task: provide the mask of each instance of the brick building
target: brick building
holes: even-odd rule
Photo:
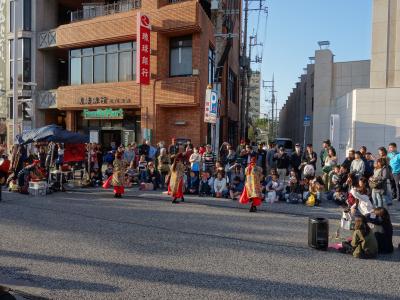
[[[22,35],[32,40],[31,61],[31,80],[38,84],[32,93],[36,103],[35,122],[34,127],[55,123],[63,126],[70,130],[90,133],[93,138],[98,137],[100,143],[107,146],[112,141],[124,143],[135,141],[140,142],[142,138],[151,138],[152,142],[164,140],[168,143],[172,137],[190,139],[194,144],[207,143],[210,138],[210,126],[204,122],[204,107],[206,87],[213,82],[218,64],[222,64],[219,77],[221,84],[221,141],[237,142],[239,129],[239,64],[240,38],[234,39],[224,61],[215,62],[216,42],[210,1],[197,0],[147,0],[93,1],[61,0],[54,1],[40,0],[17,0],[31,3],[31,32],[20,31]],[[149,86],[136,84],[136,25],[138,12],[150,16],[151,26],[151,78]],[[240,34],[240,13],[235,16],[233,30]],[[237,5],[240,11],[240,1],[234,1]],[[227,4],[222,0],[221,7]],[[122,113],[114,113],[121,109]]]

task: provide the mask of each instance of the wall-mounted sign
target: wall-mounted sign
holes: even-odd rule
[[[204,118],[204,122],[208,123],[212,123],[215,124],[217,119],[218,111],[218,100],[217,93],[211,89],[207,89],[206,91],[205,108]]]
[[[99,142],[99,131],[97,130],[90,130],[89,135],[90,139],[90,143],[94,143],[98,144]]]
[[[106,97],[102,96],[104,97],[83,97],[79,98],[78,103],[78,104],[83,105],[87,105],[106,104],[129,104],[132,102],[130,98],[112,98]]]
[[[122,119],[124,118],[124,114],[123,109],[120,109],[114,110],[110,108],[106,108],[108,109],[99,109],[92,111],[85,109],[84,108],[83,115],[84,119],[88,120],[89,119]]]
[[[150,43],[150,30],[151,28],[149,16],[139,13],[137,15],[137,37],[136,66],[137,70],[136,71],[137,76],[136,77],[136,82],[140,84],[144,84],[146,85],[150,84],[150,56],[151,52]]]

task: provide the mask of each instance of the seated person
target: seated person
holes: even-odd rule
[[[131,179],[128,174],[125,174],[124,177],[124,186],[125,188],[129,188],[132,187],[132,183]]]
[[[241,181],[239,176],[235,176],[237,177],[234,177],[231,184],[230,185],[229,194],[230,192],[230,197],[232,200],[236,200],[239,199],[242,193],[244,188],[244,184],[243,181]]]
[[[107,166],[107,168],[104,173],[105,178],[103,179],[108,179],[109,177],[113,175],[113,165],[109,163]]]
[[[190,176],[188,180],[188,193],[193,195],[194,194],[198,194],[199,192],[199,179],[194,171],[191,171],[190,174]]]
[[[335,191],[338,184],[339,184],[340,166],[341,165],[335,165],[332,170],[329,174],[328,191],[332,191],[331,192]]]
[[[224,172],[220,170],[219,172],[218,170],[216,177],[214,181],[214,193],[216,198],[219,198],[226,197],[228,193],[227,185],[227,181],[225,175],[224,177]]]
[[[289,174],[289,184],[287,187],[287,193],[299,193],[300,191],[300,186],[297,174],[295,170],[293,169],[292,169]]]
[[[283,183],[279,180],[279,176],[278,174],[274,174],[272,175],[272,179],[266,186],[266,198],[269,198],[269,193],[274,192],[275,192],[275,196],[274,199],[270,199],[271,201],[276,202],[280,199],[282,198],[284,187]]]
[[[91,186],[95,187],[97,186],[101,186],[102,184],[102,178],[101,174],[98,170],[98,168],[94,168],[90,175],[90,182]]]
[[[230,167],[228,172],[229,176],[229,179],[232,183],[233,178],[238,177],[239,177],[241,181],[244,181],[244,175],[242,167],[239,163],[236,163]]]
[[[355,228],[352,239],[351,244],[353,248],[353,256],[357,258],[365,258],[363,259],[371,258],[375,258],[378,253],[378,244],[375,236],[373,232],[368,225],[364,216],[357,216],[355,219]]]
[[[321,194],[323,193],[324,189],[324,182],[321,176],[319,176],[310,181],[309,188],[309,196],[306,202],[307,207],[308,206],[319,206],[321,202]],[[314,201],[311,200],[313,197]]]
[[[159,184],[159,180],[160,176],[158,171],[155,167],[153,162],[151,160],[148,164],[145,178],[147,183],[152,183],[155,191],[158,188]]]
[[[370,223],[374,224],[373,230],[376,239],[378,243],[378,253],[387,254],[394,252],[393,243],[393,226],[390,219],[390,216],[386,208],[380,207],[374,209],[374,213],[377,217]]]
[[[201,175],[201,177],[199,185],[199,196],[208,196],[212,194],[212,190],[210,185],[209,184],[210,177],[208,172],[202,172]]]

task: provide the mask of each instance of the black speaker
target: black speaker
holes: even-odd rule
[[[309,218],[308,231],[308,245],[313,248],[320,250],[327,250],[329,241],[329,223],[328,219],[324,218]]]

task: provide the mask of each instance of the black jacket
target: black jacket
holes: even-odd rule
[[[280,153],[276,153],[274,156],[273,160],[276,161],[277,170],[278,169],[288,169],[290,163],[290,159],[287,153],[286,152],[282,154]]]

